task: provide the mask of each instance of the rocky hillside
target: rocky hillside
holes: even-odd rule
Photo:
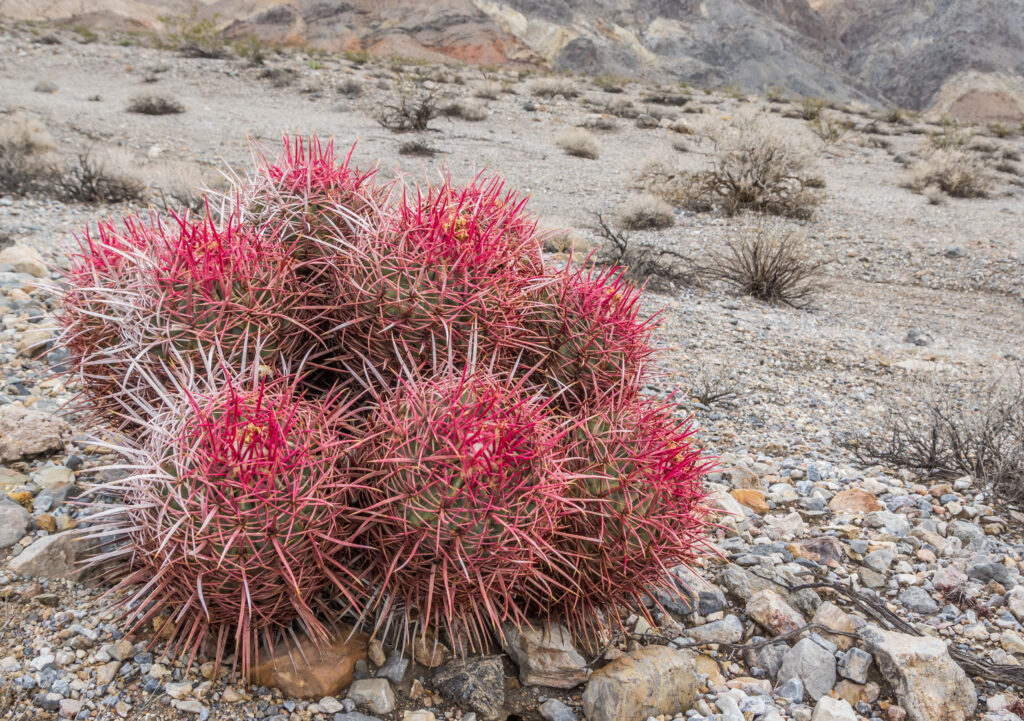
[[[1024,72],[1024,0],[733,0],[445,0],[439,1],[203,0],[202,16],[215,18],[229,36],[253,35],[269,41],[308,44],[334,50],[366,49],[376,54],[495,64],[511,60],[542,64],[556,70],[595,75],[639,75],[658,80],[681,80],[702,86],[738,86],[750,92],[777,87],[793,93],[922,109],[934,105],[967,118],[1017,123],[1024,119],[1020,77]],[[50,0],[34,3],[0,0],[0,15],[21,18],[44,18],[132,28],[157,26],[159,16],[185,10],[189,3],[158,0]]]

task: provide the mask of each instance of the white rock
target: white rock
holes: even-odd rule
[[[13,266],[16,272],[25,273],[32,275],[38,278],[46,278],[49,274],[47,266],[39,252],[28,246],[16,244],[0,251],[0,265],[9,264]]]
[[[837,699],[826,696],[818,700],[812,716],[812,721],[858,721],[858,717],[851,705],[845,699]]]

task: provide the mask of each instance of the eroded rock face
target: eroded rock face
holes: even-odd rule
[[[976,689],[965,673],[950,657],[946,645],[940,640],[929,637],[919,637],[888,631],[869,625],[860,632],[885,678],[893,685],[899,704],[906,710],[909,721],[965,721],[973,716],[977,703]]]
[[[622,656],[593,674],[583,694],[584,711],[588,721],[633,721],[663,714],[671,715],[688,710],[696,699],[699,681],[696,665],[691,654],[664,646],[647,646]]]
[[[65,440],[70,435],[70,428],[66,422],[49,414],[31,410],[15,405],[0,406],[0,462],[16,461],[43,454],[58,452],[63,449]]]
[[[288,697],[318,699],[328,696],[336,696],[352,683],[356,662],[367,658],[367,637],[360,632],[350,636],[350,629],[342,627],[336,633],[332,642],[319,650],[309,639],[303,638],[297,647],[294,642],[282,643],[274,649],[271,657],[266,659],[252,670],[250,676],[254,684],[277,688]]]
[[[525,685],[536,685],[567,689],[575,687],[584,682],[589,675],[585,660],[573,646],[568,631],[559,624],[550,623],[534,628],[524,627],[520,629],[510,626],[505,628],[505,650],[519,666],[519,679]]]

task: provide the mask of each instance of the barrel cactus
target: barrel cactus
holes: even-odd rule
[[[558,523],[566,481],[557,447],[561,436],[550,422],[544,407],[519,387],[484,373],[405,381],[378,408],[365,453],[366,485],[371,491],[366,503],[373,518],[366,544],[378,550],[373,569],[396,608],[429,627],[451,630],[452,634],[468,633],[471,645],[483,646],[491,631],[507,621],[525,621],[523,588],[539,595],[547,584],[543,578],[527,585],[526,578],[542,572],[551,553],[550,540]]]
[[[352,505],[356,489],[348,460],[360,436],[351,406],[334,398],[316,402],[297,398],[290,383],[255,379],[243,387],[232,382],[185,384],[172,396],[175,403],[151,410],[147,442],[122,449],[136,473],[92,490],[95,495],[117,499],[111,510],[101,506],[87,535],[103,540],[107,550],[97,560],[117,562],[113,569],[121,577],[114,591],[127,595],[119,605],[134,630],[156,620],[157,631],[169,635],[172,653],[193,656],[202,648],[211,649],[218,665],[228,651],[245,672],[258,655],[259,643],[297,623],[313,641],[325,639],[328,632],[320,610],[324,591],[360,607],[366,584],[352,559],[358,554],[354,542],[357,514]]]

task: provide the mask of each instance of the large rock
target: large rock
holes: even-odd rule
[[[494,656],[452,661],[436,669],[433,673],[433,682],[435,687],[446,699],[467,707],[486,719],[500,719],[504,717],[505,681],[501,657]]]
[[[691,654],[664,646],[648,646],[640,648],[613,661],[592,675],[583,694],[584,711],[588,721],[634,721],[664,714],[673,715],[690,709],[696,698],[699,682],[696,665]]]
[[[49,275],[47,266],[38,251],[28,246],[16,244],[0,251],[0,265],[10,264],[16,272],[29,274],[39,278],[45,278]]]
[[[973,716],[977,704],[976,689],[964,672],[950,657],[946,646],[942,641],[929,637],[920,637],[889,631],[870,625],[861,630],[861,635],[885,678],[893,685],[899,703],[907,712],[909,721],[965,721]]]
[[[0,549],[7,548],[18,542],[27,532],[31,517],[23,507],[2,495],[0,499]]]
[[[731,614],[722,619],[684,630],[685,635],[699,643],[737,643],[742,640],[743,630],[742,622],[735,616]]]
[[[307,638],[302,638],[298,647],[293,640],[274,648],[272,654],[249,672],[253,684],[279,688],[286,697],[318,699],[328,696],[335,696],[352,683],[356,662],[367,658],[367,637],[361,633],[352,634],[350,629],[342,627],[337,632],[331,642],[319,649]]]
[[[53,453],[63,450],[65,438],[69,435],[70,429],[67,423],[60,419],[45,413],[30,410],[20,406],[6,405],[0,407],[0,462],[14,461],[42,454]]]
[[[802,683],[807,694],[816,701],[830,692],[836,681],[836,663],[834,654],[810,638],[804,638],[795,644],[784,657],[778,676],[779,683],[797,677]]]
[[[814,709],[811,721],[858,721],[858,717],[848,701],[841,699],[837,699],[825,696],[821,698],[817,703]]]
[[[841,608],[829,601],[825,601],[818,608],[814,615],[812,622],[834,630],[849,633],[854,633],[856,628],[853,618]],[[848,650],[855,642],[855,638],[821,631],[823,637],[835,644],[839,649]]]
[[[765,589],[754,594],[748,602],[745,609],[748,616],[768,631],[771,636],[781,635],[795,631],[806,625],[804,617],[789,605],[785,599],[773,590]]]
[[[555,623],[547,623],[537,628],[508,626],[504,629],[505,640],[504,649],[519,666],[519,679],[525,685],[536,685],[567,689],[573,688],[586,680],[589,675],[585,660],[572,645],[571,636],[565,628]]]
[[[77,563],[79,555],[83,549],[83,540],[71,531],[41,537],[36,540],[8,562],[8,569],[15,573],[21,575],[54,579],[77,579],[83,570]]]
[[[354,681],[348,689],[348,698],[358,706],[364,707],[377,714],[386,714],[392,712],[395,708],[395,695],[387,679],[381,678],[374,678],[370,679],[362,679]]]

